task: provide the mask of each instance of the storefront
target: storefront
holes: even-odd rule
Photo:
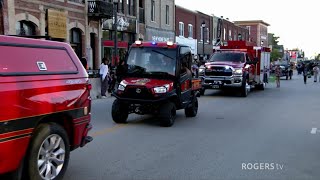
[[[146,28],[146,33],[145,40],[148,41],[165,42],[170,41],[174,42],[175,40],[175,35],[174,31],[172,31],[161,29],[149,27]]]
[[[115,32],[112,27],[113,25],[113,19],[104,19],[103,22],[102,27],[103,31],[102,44],[102,57],[109,58],[107,59],[112,60],[112,65],[117,65],[120,59],[123,59],[130,45],[134,43],[136,39],[136,19],[123,16],[118,16],[117,36],[118,44],[118,58],[114,57],[114,49],[115,41],[114,43],[115,37]]]
[[[190,47],[191,49],[192,55],[197,55],[197,40],[192,38],[188,38],[177,36],[176,37],[176,43],[186,45]]]

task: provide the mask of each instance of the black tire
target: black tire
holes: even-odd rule
[[[40,150],[44,145],[44,144],[48,137],[55,136],[61,138],[61,142],[63,142],[65,150],[64,159],[63,165],[61,170],[58,174],[54,179],[54,180],[58,180],[62,179],[67,169],[68,164],[69,160],[70,150],[70,146],[68,136],[65,130],[59,125],[55,123],[48,123],[44,124],[40,124],[35,131],[32,139],[30,144],[30,148],[28,152],[27,170],[30,180],[42,180],[45,178],[42,178],[39,172],[38,163],[38,159],[40,155]],[[54,164],[54,161],[50,161],[50,163]],[[53,148],[52,152],[53,152],[55,147],[51,147]]]
[[[193,99],[190,107],[185,108],[185,113],[186,117],[195,117],[197,115],[198,109],[198,101],[197,97],[193,97]]]
[[[114,122],[117,123],[125,123],[127,122],[128,114],[128,106],[123,103],[122,103],[117,99],[113,102],[112,109],[112,117]]]
[[[200,90],[200,94],[202,97],[205,93],[205,90],[206,89],[202,88]]]
[[[248,96],[248,92],[246,88],[246,83],[243,83],[240,89],[240,93],[241,97],[247,97]]]
[[[161,106],[160,105],[159,114],[159,118],[161,125],[161,126],[166,127],[170,127],[175,123],[176,113],[176,107],[174,103],[170,102],[169,102],[167,103],[166,103]]]
[[[256,85],[256,89],[260,90],[264,90],[265,89],[264,84],[263,82],[262,84],[260,84]]]

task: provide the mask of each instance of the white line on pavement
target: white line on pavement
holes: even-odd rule
[[[316,134],[317,130],[317,128],[312,128],[311,133],[312,134]]]

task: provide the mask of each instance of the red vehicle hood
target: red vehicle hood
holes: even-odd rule
[[[244,64],[246,63],[236,62],[220,61],[218,62],[209,62],[205,64],[207,66],[205,67],[212,66],[230,66],[234,68],[240,68],[244,67]]]
[[[153,78],[126,78],[122,80],[124,81],[124,83],[128,85],[139,86],[144,86],[148,88],[151,88],[161,86],[172,83],[174,82],[170,80],[152,79]]]

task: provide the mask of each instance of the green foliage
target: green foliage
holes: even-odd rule
[[[271,60],[271,61],[275,61],[279,59],[280,58],[282,58],[282,56],[278,49],[273,49],[270,56]]]
[[[318,60],[319,62],[320,58],[320,54],[318,54],[315,58],[315,60]]]

